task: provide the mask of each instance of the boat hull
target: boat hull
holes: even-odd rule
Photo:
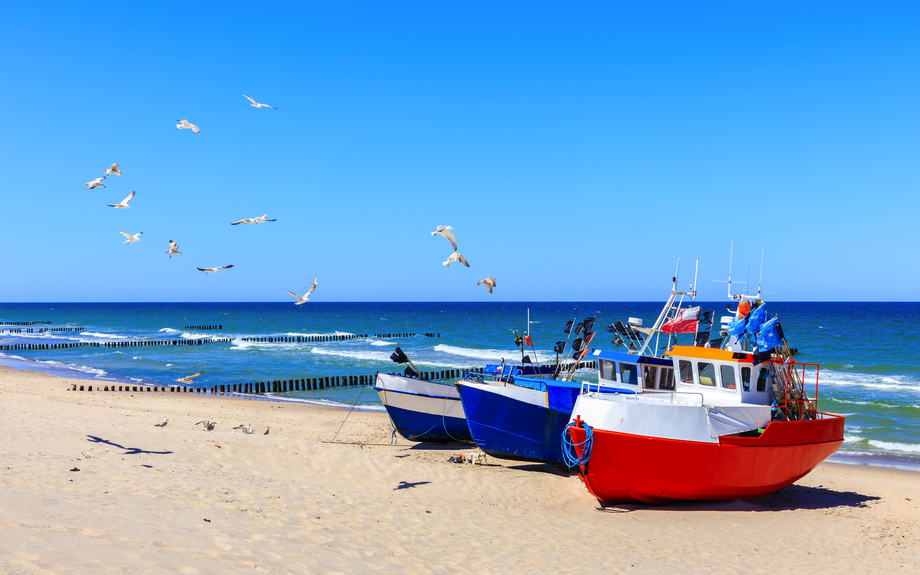
[[[407,440],[425,442],[471,441],[471,437],[459,395],[455,387],[451,385],[394,375],[378,374],[375,383],[375,388],[397,432]]]
[[[593,428],[593,444],[588,462],[580,467],[580,475],[589,491],[599,500],[606,503],[641,502],[656,504],[690,500],[724,500],[757,498],[778,491],[804,476],[839,448],[843,440],[844,417],[826,416],[822,419],[811,421],[770,422],[759,437],[722,436],[717,443],[694,442],[635,435]],[[585,439],[585,429],[574,425],[569,432],[572,440],[578,444]],[[580,447],[575,447],[580,456]]]
[[[545,392],[508,386],[459,383],[457,386],[459,390],[473,442],[488,454],[503,459],[524,460],[562,464],[561,434],[569,420],[571,412],[552,409],[545,406]],[[518,397],[512,397],[506,394],[513,393]]]

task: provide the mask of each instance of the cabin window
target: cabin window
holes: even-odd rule
[[[692,385],[694,384],[693,371],[691,362],[683,360],[679,360],[679,369],[681,382],[685,384]]]
[[[766,390],[766,386],[772,380],[769,368],[761,368],[758,375],[757,384],[757,391],[762,392]]]
[[[751,373],[751,367],[741,367],[741,375],[743,391],[750,391]]]
[[[607,380],[615,381],[616,377],[615,370],[615,362],[610,361],[601,359],[599,363],[600,371],[600,378]]]
[[[703,362],[698,362],[698,369],[700,385],[712,387],[716,386],[715,376],[716,374],[714,364]]]
[[[635,364],[620,363],[620,382],[624,384],[634,385],[638,385],[638,370]]]
[[[660,375],[659,385],[659,389],[666,390],[674,390],[674,377],[673,368],[667,367],[663,367],[659,369]]]
[[[733,365],[720,365],[721,382],[723,389],[736,390],[735,370]]]
[[[646,389],[655,389],[655,386],[658,368],[656,366],[644,365],[643,368],[643,387]]]

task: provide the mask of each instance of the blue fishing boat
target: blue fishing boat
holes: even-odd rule
[[[458,392],[454,385],[441,382],[423,380],[405,375],[378,373],[375,380],[375,389],[386,409],[395,430],[406,439],[414,441],[444,442],[455,441],[470,441],[471,438]]]

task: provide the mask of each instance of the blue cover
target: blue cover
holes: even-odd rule
[[[782,343],[782,339],[780,333],[778,317],[776,317],[763,324],[757,337],[757,343],[759,350],[768,350],[778,346]]]
[[[756,337],[761,327],[767,318],[766,304],[763,304],[758,307],[749,313],[746,327],[747,331]]]

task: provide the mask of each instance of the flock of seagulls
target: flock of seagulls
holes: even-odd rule
[[[458,246],[456,238],[451,232],[454,229],[450,226],[438,225],[435,232],[431,232],[431,236],[439,235],[447,239],[454,251],[442,265],[449,267],[451,263],[459,263],[467,267],[471,266],[464,256],[458,252]],[[496,285],[494,277],[488,277],[476,283],[478,285],[486,285],[490,294],[492,293]]]
[[[202,431],[212,431],[215,429],[218,422],[208,420],[204,420],[196,423],[195,425],[202,425],[203,427]],[[235,426],[231,432],[234,433],[238,430],[245,434],[253,434],[254,430],[250,424]],[[163,422],[154,424],[157,427],[163,428],[167,426],[169,421],[169,418],[164,418]],[[262,435],[269,435],[270,427],[267,427],[265,431]]]

